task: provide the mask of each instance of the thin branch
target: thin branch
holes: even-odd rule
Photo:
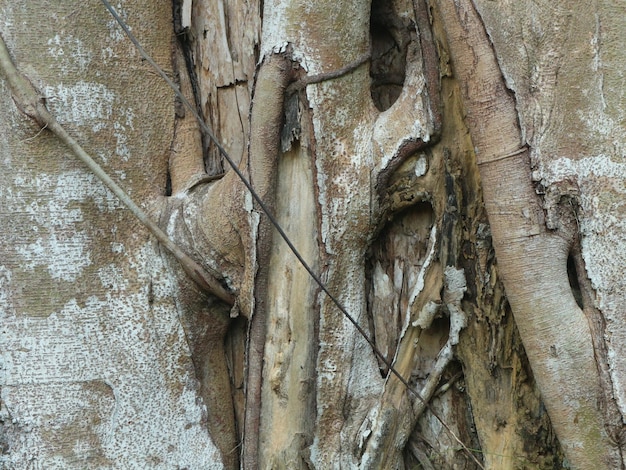
[[[0,35],[0,69],[6,78],[12,93],[15,104],[22,112],[34,120],[40,127],[49,129],[72,150],[75,155],[102,181],[158,240],[164,246],[169,250],[180,263],[189,276],[201,287],[230,305],[234,305],[234,296],[221,285],[214,274],[209,273],[180,249],[140,207],[136,205],[124,190],[112,180],[109,176],[66,131],[51,114],[46,107],[44,98],[35,88],[27,78],[18,71],[13,63],[3,38]]]
[[[354,61],[338,69],[313,75],[308,75],[292,83],[288,86],[286,92],[289,94],[304,89],[307,85],[319,83],[338,78],[352,72],[365,63],[371,58],[371,52],[368,51]]]

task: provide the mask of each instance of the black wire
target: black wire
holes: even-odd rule
[[[374,342],[356,320],[330,291],[305,260],[291,241],[281,226],[233,160],[217,139],[211,130],[177,86],[147,53],[125,23],[113,8],[107,0],[100,0],[111,14],[146,61],[153,67],[172,89],[177,96],[192,113],[202,129],[208,136],[249,191],[254,199],[295,256],[318,286],[330,299],[341,312],[352,324],[371,347],[376,356],[386,365],[390,373],[396,376],[400,381],[433,415],[444,427],[463,447],[480,467],[484,468],[481,464],[430,405],[393,366],[391,362],[379,350]]]

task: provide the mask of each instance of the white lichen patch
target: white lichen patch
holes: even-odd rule
[[[74,126],[91,126],[91,131],[96,133],[111,125],[111,120],[116,140],[115,153],[126,162],[130,156],[130,147],[128,143],[128,130],[134,130],[135,113],[133,109],[124,106],[116,101],[116,93],[101,83],[87,82],[81,80],[70,85],[63,83],[44,87],[43,91],[47,106],[53,115],[62,123],[70,123]]]
[[[430,129],[432,125],[430,115],[423,100],[418,98],[423,94],[425,86],[425,79],[419,71],[415,71],[415,73],[410,75],[403,87],[403,91],[391,108],[379,114],[373,133],[374,148],[376,152],[377,164],[384,169],[389,163],[401,150],[407,143],[419,140],[426,142],[430,140]]]
[[[345,243],[344,237],[359,238],[368,235],[352,229],[369,216],[369,207],[370,201],[368,193],[361,190],[365,185],[369,186],[370,171],[373,165],[372,158],[371,127],[366,121],[361,121],[354,127],[351,139],[327,136],[323,137],[323,132],[316,129],[320,141],[324,141],[324,149],[329,153],[321,154],[322,144],[318,148],[318,157],[315,162],[317,169],[318,198],[321,218],[321,238],[324,243],[328,253],[335,253],[342,249],[337,246]],[[330,179],[327,173],[327,165],[331,165],[335,171]]]
[[[467,318],[462,309],[461,301],[464,296],[467,289],[465,273],[463,269],[457,269],[451,266],[447,266],[444,271],[445,288],[444,301],[447,305],[450,317],[450,329],[448,342],[452,345],[458,344],[460,331],[467,326]]]
[[[427,173],[428,169],[428,162],[425,154],[420,154],[420,155],[415,165],[415,175],[418,177],[424,176]]]
[[[609,115],[600,111],[592,110],[585,112],[579,110],[577,113],[580,119],[584,124],[586,129],[593,135],[600,137],[604,140],[608,140],[612,145],[617,155],[624,155],[625,151],[626,131],[622,126],[624,125],[618,122]]]
[[[11,31],[14,26],[13,20],[12,20],[14,16],[13,11],[13,2],[5,2],[0,9],[0,14],[1,22],[3,26],[5,31]],[[6,41],[6,36],[5,39]]]
[[[31,270],[40,265],[45,265],[52,279],[59,279],[70,282],[74,281],[84,268],[92,263],[88,252],[85,248],[88,240],[84,232],[60,237],[53,233],[44,238],[39,238],[33,243],[16,247],[16,251],[23,257],[23,266]]]
[[[118,122],[115,122],[113,126],[115,130],[113,134],[116,139],[115,153],[120,156],[122,161],[128,161],[131,153],[130,149],[128,145],[128,138],[126,133],[126,129]]]
[[[116,95],[103,84],[79,81],[71,85],[61,84],[53,86],[46,86],[43,90],[47,105],[52,114],[58,117],[59,121],[68,122],[78,126],[87,125],[93,126],[109,119],[113,112],[113,106]]]
[[[98,269],[97,274],[103,287],[113,292],[122,292],[127,290],[129,282],[123,271],[113,264],[110,264]]]
[[[41,173],[37,175],[15,175],[11,190],[14,210],[30,220],[30,232],[24,235],[30,240],[16,243],[15,249],[22,259],[21,264],[28,269],[44,267],[52,278],[73,282],[91,262],[89,245],[91,240],[86,229],[81,226],[84,220],[81,204],[85,203],[96,206],[101,212],[110,212],[119,207],[119,202],[93,175],[77,170],[55,175]],[[33,198],[29,188],[38,188],[42,197]]]
[[[171,468],[178,466],[194,469],[221,468],[219,454],[205,428],[206,411],[199,399],[185,335],[178,320],[174,298],[175,284],[167,272],[153,243],[147,243],[132,255],[138,276],[147,282],[131,285],[124,277],[124,269],[111,263],[97,271],[104,288],[80,304],[74,299],[68,300],[63,307],[47,316],[3,316],[4,333],[0,337],[0,356],[2,367],[2,400],[15,432],[8,435],[12,452],[0,458],[0,467],[17,468],[28,459],[36,459],[43,468],[86,468],[95,457],[114,466],[119,461],[129,468]],[[152,299],[148,301],[148,283]]]
[[[57,34],[47,41],[49,55],[59,60],[61,66],[61,71],[65,74],[70,73],[74,74],[77,72],[84,73],[86,69],[92,61],[92,54],[90,50],[86,48],[82,41],[78,38],[71,35],[62,35]]]
[[[309,66],[310,59],[310,55],[301,47],[308,42],[302,40],[304,32],[302,28],[294,28],[289,26],[293,23],[287,19],[291,5],[287,2],[275,2],[272,6],[272,14],[263,18],[262,38],[261,43],[263,46],[261,53],[262,58],[275,53],[281,53],[285,51],[290,44],[292,47],[292,57],[307,71],[311,73],[319,73],[320,69],[314,62],[313,67]]]
[[[109,20],[106,22],[106,26],[109,33],[110,40],[116,43],[127,40],[126,36],[124,32],[116,20],[111,16]],[[122,20],[123,20],[128,28],[131,32],[133,31],[132,22],[128,22],[129,15],[127,11],[122,7],[123,6],[119,3],[113,5],[113,7]]]
[[[547,185],[568,178],[577,177],[583,180],[587,179],[591,176],[599,176],[613,178],[622,178],[626,177],[626,163],[617,161],[606,155],[601,154],[596,156],[588,157],[577,160],[565,157],[555,159],[544,164],[540,175]]]
[[[0,265],[0,314],[3,315],[7,315],[12,308],[11,301],[10,291],[11,287],[12,276],[13,276],[11,269],[5,266]],[[3,318],[0,316],[0,322]]]

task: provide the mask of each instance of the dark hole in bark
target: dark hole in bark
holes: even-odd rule
[[[383,0],[374,0],[372,3],[370,23],[370,32],[372,56],[370,72],[371,82],[371,95],[374,103],[379,111],[384,111],[390,108],[400,95],[406,74],[406,57],[409,40],[408,25],[394,12],[392,4]]]
[[[167,173],[166,185],[165,192],[165,196],[171,196],[172,194],[172,187],[171,174],[169,170]]]
[[[409,306],[410,297],[427,254],[431,227],[434,222],[434,210],[428,202],[420,202],[395,215],[371,245],[366,265],[368,314],[373,338],[378,348],[389,360],[393,359]],[[382,375],[386,376],[387,368],[383,362],[379,360]]]
[[[570,254],[567,260],[567,270],[569,283],[574,297],[578,305],[582,310],[583,304],[582,295],[578,279],[575,260],[573,256]]]

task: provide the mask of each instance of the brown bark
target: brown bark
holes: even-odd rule
[[[437,3],[446,29],[454,73],[462,83],[462,91],[468,124],[476,151],[486,207],[490,222],[500,271],[526,351],[555,429],[569,461],[575,468],[614,467],[615,455],[606,432],[598,404],[603,399],[600,386],[589,325],[585,316],[574,300],[567,277],[566,262],[574,235],[572,226],[551,232],[546,228],[542,207],[531,183],[528,149],[523,147],[513,97],[506,88],[492,49],[479,17],[470,2],[441,2]]]
[[[570,293],[565,264],[574,236],[576,218],[560,204],[547,223],[529,176],[528,150],[522,147],[514,97],[506,90],[482,23],[468,2],[435,6],[433,17],[422,0],[376,1],[370,14],[368,1],[265,2],[264,43],[260,45],[260,12],[255,1],[194,1],[193,21],[176,32],[186,35],[192,53],[173,57],[185,95],[196,98],[219,138],[314,269],[374,339],[399,372],[430,402],[430,410],[393,376],[299,266],[232,170],[223,175],[216,147],[202,142],[190,114],[177,109],[157,123],[137,118],[131,163],[111,159],[106,165],[111,173],[127,171],[135,197],[165,202],[160,223],[192,259],[238,297],[234,308],[201,291],[175,263],[177,286],[170,288],[172,277],[152,277],[161,260],[153,243],[119,212],[102,217],[85,210],[85,221],[56,220],[41,233],[54,235],[63,223],[63,237],[88,225],[94,266],[76,282],[50,283],[44,263],[20,272],[30,241],[25,242],[32,207],[6,194],[24,194],[17,178],[5,177],[0,194],[7,215],[15,204],[20,233],[5,225],[16,248],[2,246],[0,288],[10,293],[7,311],[0,314],[11,337],[2,399],[0,445],[9,434],[10,452],[28,454],[22,436],[33,435],[48,443],[54,457],[74,465],[77,430],[90,429],[91,462],[106,464],[133,431],[136,412],[150,432],[176,420],[159,416],[185,398],[205,401],[183,407],[181,433],[195,431],[194,462],[222,463],[225,468],[243,468],[412,468],[478,468],[432,413],[433,409],[465,446],[479,450],[486,468],[554,468],[561,458],[499,282],[502,276],[549,413],[574,467],[602,466],[611,450],[594,400],[602,401],[588,328]],[[141,329],[129,352],[123,342],[114,367],[82,385],[90,424],[68,424],[58,440],[46,425],[20,428],[41,418],[23,409],[40,406],[32,390],[57,393],[53,385],[37,382],[36,338],[31,331],[64,318],[73,325],[95,311],[103,328],[94,357],[108,353],[108,339]],[[33,153],[17,171],[50,173],[62,152],[48,139],[32,138],[10,103],[0,108],[0,116],[18,136],[9,136],[9,156]],[[144,365],[158,380],[131,385],[142,392],[145,384],[160,400],[151,416],[140,398],[124,409],[130,376]],[[121,134],[102,129],[69,123],[97,149]],[[499,262],[496,269],[477,176],[479,167]],[[141,450],[145,465],[170,464],[168,441],[164,453]],[[134,110],[145,104],[144,83],[131,82]],[[122,287],[109,287],[107,269],[122,265]],[[162,14],[160,27],[143,26],[164,45],[169,41]],[[143,348],[158,350],[157,360],[130,361]],[[124,46],[115,53],[137,67],[143,80],[153,76],[124,55]],[[168,154],[172,197],[163,198]],[[52,191],[39,189],[32,178],[32,193],[46,202]],[[120,305],[132,305],[125,311],[133,321],[119,322]],[[197,84],[184,73],[185,65],[195,65]],[[260,49],[262,53],[250,108],[254,70]],[[68,292],[77,297],[80,307],[67,308]],[[83,7],[64,12],[65,19],[84,14]],[[45,287],[29,298],[22,292],[40,285]],[[583,302],[588,312],[590,287],[586,285]],[[126,250],[112,254],[111,239]],[[151,328],[170,313],[164,329]],[[176,371],[158,376],[170,361]],[[447,28],[449,48],[441,30],[442,20]],[[169,50],[157,47],[165,64]],[[14,415],[6,418],[5,396]],[[83,350],[65,337],[70,350]],[[128,123],[114,116],[118,130]],[[50,69],[64,75],[60,62]],[[94,206],[89,196],[80,208]]]
[[[275,213],[275,205],[280,136],[283,120],[283,103],[284,93],[291,77],[291,61],[279,54],[265,58],[259,69],[255,85],[251,116],[251,131],[247,165],[249,177],[253,188],[271,214]],[[248,265],[247,269],[255,269],[249,264],[254,263],[256,274],[254,278],[254,310],[250,312],[250,326],[248,332],[246,399],[246,408],[243,433],[243,469],[259,469],[259,442],[264,354],[267,330],[267,303],[268,281],[273,233],[274,228],[255,200],[253,212],[261,216],[258,226],[253,228],[256,233],[255,257],[247,260]]]

